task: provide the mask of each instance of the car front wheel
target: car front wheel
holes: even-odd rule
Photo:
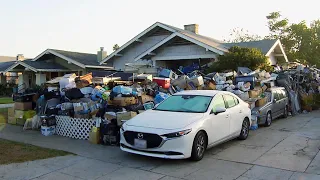
[[[207,139],[206,134],[202,131],[201,131],[197,133],[194,139],[193,145],[192,148],[191,159],[195,161],[198,161],[202,159],[204,155],[207,145]]]
[[[243,140],[247,139],[247,138],[249,134],[250,124],[248,119],[244,119],[244,122],[243,120],[241,131],[239,136],[238,139]]]

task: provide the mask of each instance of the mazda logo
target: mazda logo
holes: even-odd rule
[[[143,133],[138,133],[137,135],[138,139],[143,139]]]

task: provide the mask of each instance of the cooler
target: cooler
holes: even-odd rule
[[[155,77],[153,78],[153,82],[156,82],[159,86],[163,86],[161,87],[167,89],[170,87],[170,78]]]

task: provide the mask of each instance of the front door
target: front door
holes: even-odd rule
[[[230,133],[230,113],[227,108],[226,112],[224,112],[217,114],[211,113],[210,115],[210,119],[209,119],[211,126],[209,130],[209,144],[211,144],[221,140],[227,137]],[[226,108],[225,102],[222,96],[223,95],[216,95],[213,100],[211,108],[212,108],[212,112],[216,112],[215,111],[218,107],[222,108]]]

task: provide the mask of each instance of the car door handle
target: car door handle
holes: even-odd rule
[[[229,118],[229,115],[226,115],[226,118]]]
[[[242,110],[240,110],[239,113],[242,113]]]

